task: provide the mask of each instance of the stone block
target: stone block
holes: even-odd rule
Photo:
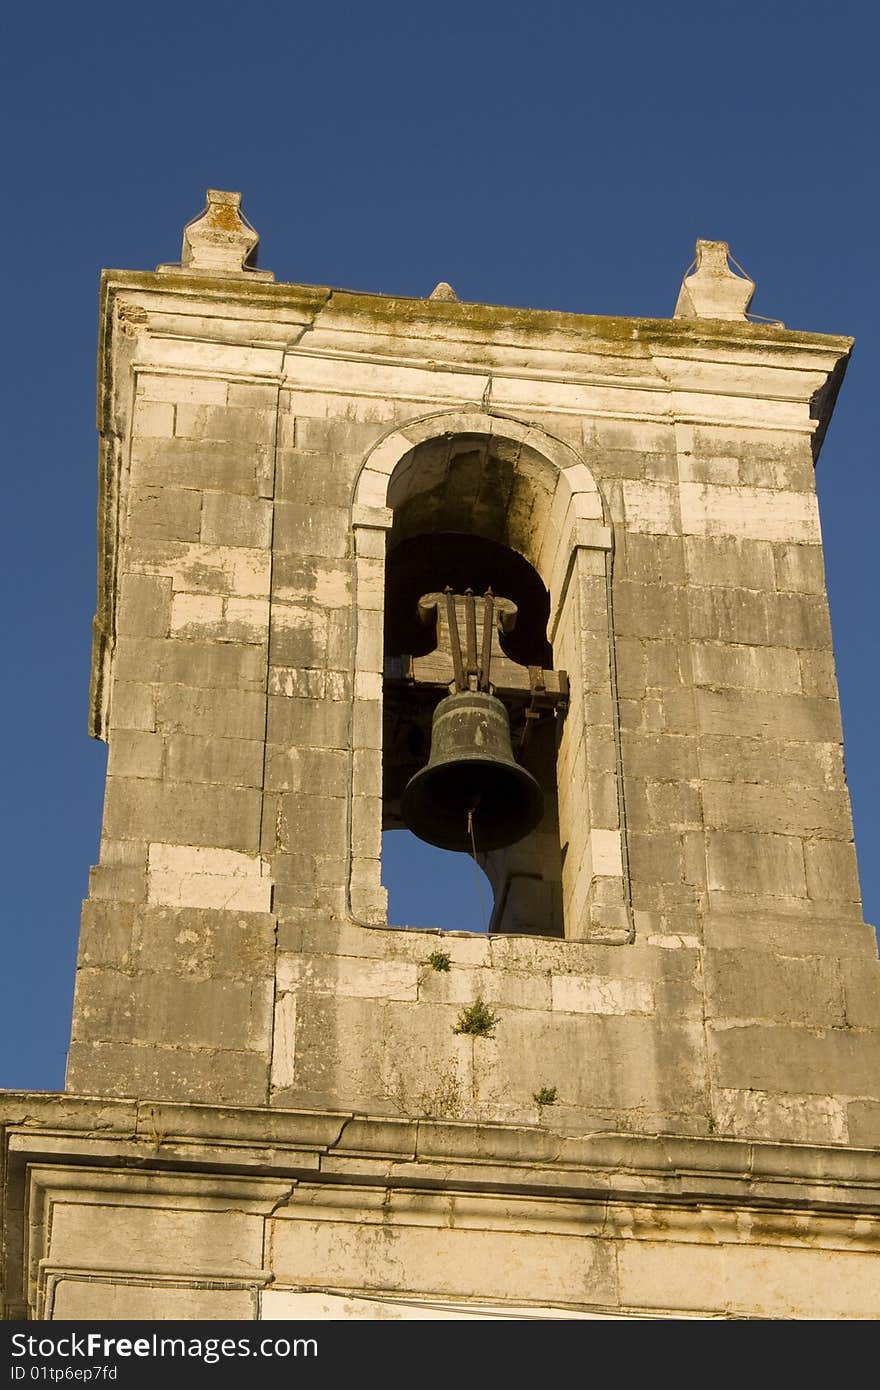
[[[557,1013],[523,1010],[504,1015],[496,1030],[498,1039],[497,1056],[492,1066],[481,1065],[480,1080],[483,1094],[528,1099],[541,1085],[556,1085],[566,1104],[589,1108],[611,1106],[619,1117],[628,1111],[693,1110],[703,1106],[702,1025],[698,1019],[659,1020],[645,1013]]]
[[[117,616],[117,631],[129,635],[163,637],[168,635],[169,627],[172,583],[171,578],[136,574],[124,574],[121,579],[119,604]]]
[[[296,446],[304,451],[322,454],[345,454],[364,455],[382,432],[374,422],[358,422],[344,417],[324,418],[304,416],[297,416],[296,427]]]
[[[691,453],[682,453],[679,459],[679,480],[695,483],[712,484],[724,486],[735,486],[740,480],[740,462],[737,456],[711,455],[698,456]]]
[[[781,646],[830,651],[832,640],[827,603],[824,597],[797,593],[779,593],[766,596],[770,640]]]
[[[182,637],[170,639],[120,637],[117,644],[114,670],[118,679],[200,687],[259,691],[264,688],[266,675],[266,652],[250,644],[190,640]],[[159,690],[159,701],[164,698],[165,690]]]
[[[846,1106],[836,1098],[811,1095],[780,1095],[763,1091],[716,1088],[714,1094],[716,1132],[726,1137],[812,1144],[845,1144],[847,1140]]]
[[[839,742],[789,742],[782,738],[724,735],[709,735],[699,740],[700,767],[706,779],[733,782],[768,783],[785,786],[800,786],[819,789],[838,789],[844,786],[842,751]]]
[[[128,569],[141,573],[172,577],[174,592],[265,598],[269,595],[271,560],[268,551],[244,546],[210,546],[203,544],[134,539],[125,547]]]
[[[274,548],[277,554],[313,555],[325,558],[347,556],[349,547],[349,520],[347,510],[313,503],[278,501],[275,508]]]
[[[674,458],[676,445],[675,426],[650,420],[626,421],[610,418],[584,418],[582,426],[584,446],[588,453],[598,450],[618,450],[637,453],[654,452]]]
[[[268,702],[267,742],[282,747],[329,749],[349,749],[349,708],[347,702],[340,699],[286,697],[282,695],[270,695]]]
[[[801,690],[801,670],[797,652],[780,645],[776,647],[747,646],[718,642],[697,642],[691,648],[695,684],[718,688],[728,688],[796,693]]]
[[[859,920],[849,919],[810,918],[805,916],[802,903],[798,901],[792,913],[750,910],[746,913],[713,913],[705,918],[703,929],[706,946],[721,949],[748,949],[773,951],[785,956],[823,956],[876,958],[877,940],[871,928]]]
[[[844,790],[797,788],[740,782],[716,782],[707,780],[703,785],[703,805],[706,825],[719,828],[806,836],[822,834],[842,839],[851,837],[851,819],[847,795]]]
[[[183,403],[177,405],[175,431],[176,436],[199,441],[219,441],[246,448],[254,443],[269,448],[274,447],[276,414],[274,406],[267,409],[249,408],[234,408],[231,402],[227,406]]]
[[[734,589],[747,589],[772,592],[775,586],[774,549],[769,542],[737,539],[733,537],[716,537],[688,536],[683,539],[688,579],[695,587],[717,586]]]
[[[875,960],[855,961],[851,959],[841,962],[841,968],[845,998],[846,1023],[852,1028],[868,1028],[880,1032],[880,962]]]
[[[268,1088],[268,1064],[265,1057],[256,1052],[196,1050],[179,1046],[153,1046],[114,1042],[72,1041],[68,1061],[67,1084],[73,1090],[83,1094],[103,1096],[160,1096],[165,1100],[244,1106],[265,1104]]]
[[[182,589],[188,592],[223,593],[230,591],[232,556],[228,549],[154,538],[134,538],[127,541],[124,552],[125,568],[134,573],[167,577],[173,581],[172,590]]]
[[[649,585],[677,586],[686,583],[683,543],[679,536],[647,535],[627,531],[619,538],[620,550],[615,567],[623,566],[623,576],[631,581]]]
[[[778,834],[746,833],[716,830],[707,832],[708,888],[781,897],[805,897],[806,889],[802,840],[795,837]]]
[[[697,756],[697,739],[688,736],[664,733],[660,734],[628,734],[623,741],[625,771],[629,776],[673,781],[696,778],[699,774]]]
[[[237,597],[268,597],[270,592],[271,568],[271,559],[266,551],[244,547],[230,548],[232,564],[232,578],[230,593]]]
[[[179,733],[197,735],[206,738],[261,740],[266,725],[266,696],[259,690],[225,689],[220,686],[212,688],[195,688],[177,683],[160,687],[157,693],[156,727],[168,734]],[[120,687],[117,683],[114,687],[114,703]]]
[[[835,962],[827,957],[793,958],[741,948],[736,950],[707,949],[704,958],[707,1016],[716,1019],[756,1019],[830,1027],[841,1027],[845,1023],[843,986]]]
[[[168,737],[167,772],[170,780],[192,783],[207,783],[245,787],[258,787],[262,785],[263,741],[211,736],[203,736],[175,733]]]
[[[131,976],[110,970],[79,970],[77,977],[77,1003],[74,1020],[75,1041],[100,1042],[239,1052],[249,1050],[268,1053],[271,1017],[271,988],[268,984],[157,973],[141,977],[133,988]]]
[[[680,883],[684,877],[681,836],[669,831],[649,834],[635,832],[629,836],[630,867],[633,879],[653,883]]]
[[[228,387],[227,397],[228,405],[232,408],[239,408],[270,411],[274,414],[279,403],[280,388],[274,384],[251,382],[231,382]]]
[[[348,508],[355,472],[355,460],[350,456],[314,454],[291,448],[279,449],[278,462],[278,496],[283,500],[300,503],[306,502],[333,507]]]
[[[720,642],[748,646],[775,645],[776,638],[771,632],[767,609],[768,595],[748,589],[694,587],[687,591],[686,599],[691,637],[703,642]]]
[[[271,910],[272,886],[267,869],[258,857],[234,851],[184,845],[154,843],[149,846],[148,870],[149,878],[147,901],[149,905],[198,908],[259,913],[267,913]]]
[[[90,968],[110,967],[125,971],[131,966],[134,950],[133,937],[135,921],[135,905],[116,902],[87,901],[84,905],[81,918],[78,961],[83,967]]]
[[[227,392],[236,388],[227,386],[227,382],[220,378],[191,376],[178,376],[171,374],[152,374],[148,372],[139,372],[137,386],[137,395],[147,401],[181,402],[203,404],[226,404]]]
[[[622,1243],[619,1250],[620,1301],[623,1306],[662,1310],[671,1308],[738,1317],[777,1319],[805,1319],[876,1318],[876,1287],[873,1255],[836,1251],[773,1246],[763,1241],[758,1245],[657,1242],[642,1241]]]
[[[650,534],[673,535],[680,531],[678,516],[678,500],[677,489],[669,483],[628,480],[623,483],[624,510],[627,529]]]
[[[872,1148],[880,1146],[880,1102],[870,1101],[855,1101],[847,1105],[847,1121],[849,1142],[857,1147]]]
[[[729,487],[683,481],[680,486],[681,516],[682,531],[687,535],[708,536],[730,536],[748,539],[806,544],[817,544],[821,540],[816,497],[808,493],[779,492],[766,488],[737,486]]]
[[[204,978],[226,978],[238,982],[271,984],[274,980],[275,942],[275,919],[270,914],[239,910],[219,910],[215,907],[172,907],[152,904],[137,908],[133,921],[132,950],[138,973],[146,975],[160,973],[167,979],[175,973]]]
[[[776,587],[781,591],[791,591],[821,595],[825,595],[825,576],[821,545],[789,545],[781,544],[773,546]]]
[[[172,600],[170,625],[171,637],[194,641],[202,640],[235,644],[266,644],[269,633],[269,600],[262,598],[241,598],[212,595],[177,593]]]
[[[287,698],[336,702],[347,705],[350,685],[348,675],[340,671],[271,665],[269,669],[269,695]]]
[[[775,695],[763,692],[742,692],[699,689],[696,693],[696,706],[701,729],[706,734],[716,734],[817,743],[841,741],[840,712],[836,701],[801,695]]]
[[[326,855],[343,852],[346,833],[346,800],[341,797],[333,798],[321,793],[321,787],[313,786],[314,796],[298,792],[285,793],[280,797],[282,816],[280,848],[296,849],[301,852]]]
[[[149,778],[159,778],[162,774],[164,759],[164,740],[161,734],[121,728],[116,728],[110,737],[107,770],[108,775],[116,777]]]
[[[658,1016],[682,1019],[699,1020],[704,1017],[704,1001],[702,988],[695,984],[672,980],[663,980],[653,986],[654,1002],[654,1011]]]
[[[326,663],[328,615],[324,609],[280,602],[276,600],[273,604],[271,614],[270,661],[274,667],[288,666],[322,669]]]
[[[838,697],[838,690],[833,651],[801,651],[799,655],[802,688],[805,694],[834,699]]]
[[[696,827],[702,825],[702,807],[699,789],[689,783],[652,780],[631,781],[627,788],[627,823],[631,830],[642,833],[661,828],[671,830]]]
[[[171,437],[174,433],[175,406],[171,404],[137,398],[135,402],[132,417],[132,431],[134,435],[144,438],[156,438]]]
[[[372,749],[378,751],[382,749],[382,707],[379,699],[369,700],[360,699],[354,706],[351,736],[351,741],[355,749]]]
[[[650,1014],[654,1012],[654,995],[651,985],[644,981],[626,980],[594,976],[588,977],[573,975],[553,975],[552,980],[552,1007],[555,1011],[582,1014],[617,1015]]]
[[[792,454],[788,458],[772,460],[744,453],[739,460],[738,474],[740,483],[753,488],[769,488],[783,492],[815,493],[815,463],[810,454],[806,452],[799,455]]]
[[[112,837],[229,848],[255,852],[259,846],[260,795],[257,789],[218,787],[207,797],[203,785],[197,784],[112,777],[107,779],[104,819],[104,832]]]
[[[344,750],[268,745],[266,749],[266,789],[273,791],[308,791],[318,786],[329,797],[346,796],[349,779],[349,754]],[[376,774],[371,787],[356,770],[353,782],[356,796],[381,795],[381,784],[377,789],[375,783],[380,781],[380,769],[376,769]]]
[[[871,1097],[874,1093],[880,1060],[880,1033],[868,1033],[836,1028],[825,1030],[794,1026],[754,1025],[731,1028],[708,1028],[714,1054],[717,1084],[725,1088],[762,1090],[776,1093]]]
[[[278,956],[277,984],[278,990],[300,992],[307,996],[327,994],[344,998],[414,1000],[418,997],[419,967],[413,963],[399,961],[340,956],[335,959],[292,956]]]
[[[630,695],[636,700],[647,685],[647,671],[646,642],[639,638],[620,636],[615,643],[615,661],[619,688],[624,696]]]
[[[146,873],[144,868],[139,868],[124,864],[112,864],[93,868],[89,872],[89,899],[129,903],[142,903],[146,896]]]
[[[861,902],[855,848],[854,844],[845,840],[810,840],[804,846],[807,888],[810,898],[819,901]]]
[[[131,453],[132,482],[136,485],[179,487],[201,490],[217,489],[252,496],[262,495],[262,482],[272,463],[271,446],[259,444],[232,444],[209,440],[175,438],[158,440],[134,440]]]
[[[272,851],[272,873],[280,889],[292,886],[314,886],[317,882],[317,855],[314,850],[299,852],[295,849],[284,845],[283,828],[280,823],[280,813],[274,818]],[[272,799],[280,804],[280,797]]]
[[[350,561],[329,561],[316,557],[288,555],[275,555],[273,569],[273,599],[292,604],[314,603],[323,609],[349,609],[351,602]]]
[[[268,598],[244,597],[229,596],[224,600],[224,619],[223,638],[229,642],[265,645],[269,635],[270,603]]]
[[[220,595],[192,594],[178,591],[172,601],[170,627],[171,636],[179,638],[218,639],[222,634],[224,611],[224,598]]]
[[[274,1219],[271,1224],[278,1283],[360,1290],[386,1290],[400,1287],[401,1270],[406,1269],[407,1292],[460,1299],[493,1298],[530,1302],[537,1287],[548,1303],[576,1304],[594,1302],[607,1306],[616,1301],[612,1242],[593,1240],[587,1242],[565,1241],[554,1235],[499,1230],[455,1228],[433,1219],[373,1222]]]
[[[129,500],[128,535],[135,538],[187,541],[198,541],[201,522],[202,496],[199,491],[178,487],[142,484],[131,488]]]
[[[203,1199],[188,1194],[189,1208],[182,1194],[173,1205],[131,1199],[127,1201],[99,1206],[83,1202],[56,1202],[53,1207],[51,1238],[51,1259],[62,1267],[125,1271],[133,1275],[169,1274],[183,1279],[193,1275],[239,1278],[258,1275],[261,1268],[263,1222],[260,1213],[204,1206]],[[100,1213],[100,1245],[95,1241],[95,1213]]]
[[[666,690],[674,689],[682,683],[682,661],[687,659],[680,642],[644,641],[644,649],[646,664],[645,685],[648,689],[659,688]]]
[[[726,915],[741,913],[779,914],[795,919],[802,917],[825,922],[832,918],[835,925],[857,925],[861,919],[861,911],[859,905],[852,903],[835,903],[817,902],[807,897],[792,896],[782,897],[775,895],[733,890],[709,889],[708,908],[713,914]]]
[[[271,502],[264,499],[219,492],[209,492],[204,495],[202,502],[200,540],[207,545],[225,545],[257,548],[269,546],[271,537],[272,513]]]
[[[437,971],[428,964],[426,956],[419,968],[419,999],[431,1002],[469,1006],[479,997],[496,1010],[527,1009],[545,1010],[551,1008],[551,983],[547,973],[534,974],[496,969],[468,968],[457,962],[449,971]]]
[[[156,729],[156,692],[152,685],[139,682],[130,682],[115,680],[111,687],[111,697],[109,723],[110,728],[131,729],[150,731]]]
[[[624,635],[643,637],[649,639],[684,637],[687,631],[687,616],[684,590],[672,587],[661,587],[619,580],[615,587],[615,629]]]

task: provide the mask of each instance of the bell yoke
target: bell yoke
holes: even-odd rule
[[[471,591],[456,596],[448,587],[443,594],[426,595],[418,605],[426,621],[443,601],[454,672],[454,691],[438,703],[433,715],[430,755],[427,764],[408,781],[401,803],[402,816],[409,829],[421,839],[447,850],[482,852],[506,847],[525,837],[539,824],[544,812],[544,796],[537,779],[514,757],[508,710],[492,690],[490,680],[493,626],[504,617],[504,627],[511,627],[515,608],[488,590],[483,599],[483,635],[478,658],[476,598]],[[464,608],[467,650],[463,652],[456,610]]]

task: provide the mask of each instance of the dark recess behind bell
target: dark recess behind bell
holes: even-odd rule
[[[386,571],[388,602],[385,609],[385,656],[425,655],[435,647],[435,631],[419,619],[417,602],[424,594],[444,590],[447,586],[461,594],[469,588],[481,596],[490,587],[495,595],[511,599],[519,608],[513,632],[500,634],[500,645],[506,656],[523,665],[552,667],[552,651],[545,633],[551,605],[548,592],[534,569],[519,553],[493,540],[456,532],[435,532],[403,539],[388,553]]]

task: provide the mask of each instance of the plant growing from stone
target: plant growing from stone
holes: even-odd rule
[[[482,997],[478,997],[475,1002],[462,1010],[457,1023],[453,1030],[454,1034],[463,1034],[487,1037],[493,1035],[495,1026],[499,1019],[486,1004]]]

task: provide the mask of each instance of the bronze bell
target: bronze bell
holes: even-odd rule
[[[416,836],[443,849],[471,852],[471,826],[477,851],[495,850],[518,841],[535,828],[543,815],[543,794],[537,780],[513,758],[508,712],[497,696],[481,691],[459,691],[441,700],[433,714],[431,750],[428,763],[410,779],[403,793],[401,808],[404,821]]]

